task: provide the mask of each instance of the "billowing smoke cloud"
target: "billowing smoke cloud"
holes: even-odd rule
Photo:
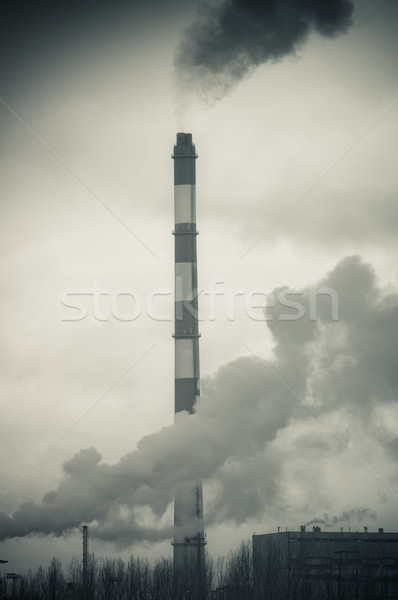
[[[155,524],[151,527],[140,527],[136,521],[136,511],[141,507],[149,506],[155,522],[160,518],[172,501],[176,483],[194,478],[210,479],[230,461],[239,463],[248,460],[273,439],[278,429],[285,426],[291,411],[290,400],[264,368],[251,358],[243,358],[222,368],[214,379],[208,383],[206,393],[198,405],[197,415],[182,417],[176,425],[144,438],[139,442],[137,450],[125,456],[115,465],[101,464],[101,456],[94,448],[82,450],[64,464],[64,478],[57,490],[46,493],[40,506],[30,502],[23,503],[11,518],[0,515],[0,529],[2,537],[23,536],[33,532],[59,535],[83,522],[97,521],[98,526],[91,528],[91,534],[106,538],[135,540],[146,539],[152,541],[170,537],[170,528],[161,529]],[[243,402],[242,389],[248,394],[245,408],[247,418],[242,421]]]
[[[226,0],[215,7],[208,5],[202,6],[197,19],[185,32],[176,57],[176,63],[183,84],[213,99],[221,97],[258,66],[269,61],[275,61],[295,52],[306,40],[312,31],[325,36],[332,37],[345,32],[352,23],[353,4],[350,0]]]
[[[367,519],[376,519],[376,513],[370,509],[362,507],[358,507],[349,511],[345,511],[337,515],[331,517],[326,513],[323,514],[323,517],[313,519],[309,521],[305,524],[306,526],[315,525],[323,525],[330,528],[340,523],[348,522],[361,522]]]
[[[352,411],[358,424],[365,427],[372,421],[372,410],[381,406],[389,407],[398,400],[398,368],[396,354],[398,334],[398,293],[394,290],[383,290],[378,286],[374,270],[357,257],[348,257],[341,261],[333,271],[313,288],[299,295],[288,288],[274,290],[275,306],[269,308],[267,324],[275,340],[273,358],[264,362],[252,357],[242,357],[220,368],[214,376],[204,381],[203,392],[195,415],[183,414],[177,424],[145,437],[139,443],[136,450],[126,455],[115,465],[104,464],[98,451],[93,448],[82,450],[65,463],[63,478],[56,489],[47,493],[41,503],[24,502],[11,517],[0,513],[0,539],[31,534],[62,534],[84,523],[90,523],[91,535],[126,545],[142,540],[155,541],[171,537],[170,522],[163,517],[173,498],[173,490],[178,482],[201,478],[209,491],[206,510],[206,524],[229,522],[243,523],[252,518],[262,518],[267,511],[284,503],[285,489],[279,484],[285,464],[293,459],[278,451],[276,442],[286,428],[298,422],[314,426],[314,417],[296,398],[304,398],[320,416],[343,411]],[[344,447],[315,420],[316,431],[308,429],[305,446],[297,444],[296,453],[308,451],[312,433],[317,455],[321,460],[322,447],[317,436],[322,433],[344,452]],[[324,523],[333,524],[343,520],[372,518],[372,509],[353,509],[336,517],[323,516]],[[382,438],[388,454],[388,443],[397,435],[384,432]],[[335,295],[338,299],[338,321],[331,308]],[[380,433],[369,426],[366,434],[376,440]],[[329,454],[331,446],[325,443],[325,452]]]

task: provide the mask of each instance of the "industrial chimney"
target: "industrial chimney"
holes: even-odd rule
[[[173,155],[174,165],[175,265],[175,420],[177,422],[180,411],[194,412],[195,402],[200,393],[199,360],[198,304],[197,293],[196,212],[196,153],[191,133],[178,133]],[[174,570],[175,598],[179,600],[189,591],[191,600],[201,600],[204,596],[204,547],[205,543],[203,515],[202,482],[197,480],[194,473],[189,481],[181,482],[175,492],[174,515]]]

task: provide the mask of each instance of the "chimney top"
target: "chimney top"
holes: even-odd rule
[[[177,135],[176,144],[174,147],[174,153],[172,158],[178,158],[182,157],[189,158],[197,158],[195,147],[192,140],[192,134],[190,133],[179,132]]]
[[[192,135],[191,133],[187,133],[179,132],[181,133],[177,133],[177,145],[192,145]]]

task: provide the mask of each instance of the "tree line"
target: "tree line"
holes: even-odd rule
[[[126,562],[119,558],[100,558],[91,552],[88,556],[85,587],[83,584],[83,570],[82,561],[74,556],[65,571],[59,558],[54,557],[47,569],[40,567],[34,573],[30,570],[17,578],[8,579],[4,573],[0,579],[0,600],[175,600],[175,589],[173,559],[161,557],[152,564],[146,559],[133,556]],[[252,572],[252,559],[251,542],[241,542],[238,548],[215,560],[207,552],[205,556],[204,581],[205,596],[217,600],[249,600],[253,585]],[[185,591],[181,600],[189,600],[189,590]]]

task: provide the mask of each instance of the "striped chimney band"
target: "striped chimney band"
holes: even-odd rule
[[[199,394],[199,347],[197,283],[196,222],[196,176],[195,162],[197,157],[191,134],[177,133],[177,143],[174,147],[174,184],[175,248],[175,400],[175,413],[182,411],[194,412],[194,406],[196,398]]]

